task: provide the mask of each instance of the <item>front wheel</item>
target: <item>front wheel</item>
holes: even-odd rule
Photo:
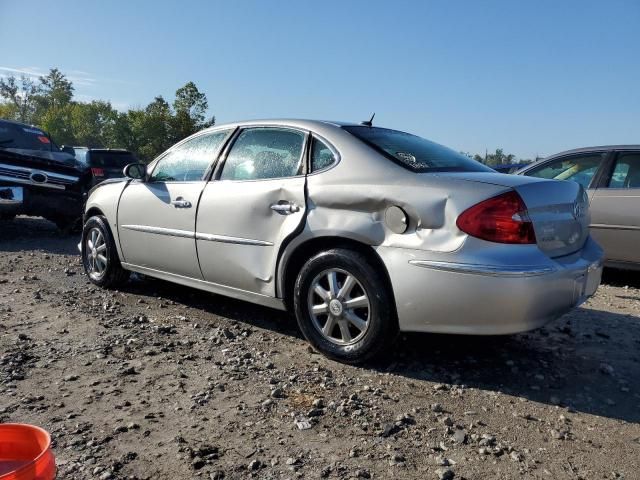
[[[109,227],[106,218],[102,216],[93,216],[84,224],[82,239],[82,256],[84,269],[91,282],[101,287],[108,288],[116,287],[126,282],[130,276],[130,272],[122,268],[116,249],[115,243]]]
[[[318,254],[305,263],[298,276],[294,290],[294,307],[299,326],[306,339],[319,351],[330,358],[347,363],[361,363],[379,354],[394,342],[397,331],[397,323],[391,293],[382,273],[374,267],[368,257],[352,250],[336,248]]]

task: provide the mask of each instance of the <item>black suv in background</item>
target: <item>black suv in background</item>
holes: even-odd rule
[[[137,158],[129,151],[121,149],[108,149],[81,147],[73,147],[76,161],[84,168],[91,172],[91,186],[94,186],[107,179],[114,178],[124,178],[123,170],[126,165],[138,162]]]
[[[41,216],[53,222],[62,230],[68,232],[80,227],[83,209],[89,190],[106,179],[123,178],[123,169],[127,164],[139,161],[128,150],[79,147],[58,147],[48,133],[37,127],[13,121],[0,119],[0,220],[10,220],[17,215]]]
[[[37,127],[12,121],[0,119],[0,220],[10,219],[19,214],[41,216],[53,222],[62,230],[69,230],[79,223],[88,190],[91,183],[91,174],[71,155],[62,151],[47,133]]]

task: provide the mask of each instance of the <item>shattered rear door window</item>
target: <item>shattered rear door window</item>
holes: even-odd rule
[[[289,177],[299,175],[301,170],[301,164],[305,135],[301,132],[293,130],[278,128],[248,128],[241,132],[228,155],[222,171],[221,180],[251,180]]]

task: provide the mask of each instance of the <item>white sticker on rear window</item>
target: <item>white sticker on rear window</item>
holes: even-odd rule
[[[44,132],[41,131],[36,129],[27,128],[23,128],[23,131],[30,133],[32,133],[38,135],[45,135]]]

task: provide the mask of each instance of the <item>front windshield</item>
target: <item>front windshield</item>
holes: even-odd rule
[[[344,126],[342,128],[387,157],[406,168],[416,172],[441,172],[450,171],[473,172],[492,172],[493,170],[466,156],[441,145],[409,133],[383,128],[363,126]]]
[[[45,132],[35,127],[31,127],[24,125],[15,124],[0,122],[0,147],[41,151],[58,151],[58,149]]]

